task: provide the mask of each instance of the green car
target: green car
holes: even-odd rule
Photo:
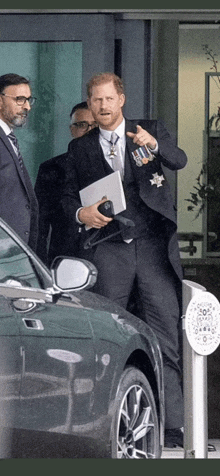
[[[71,458],[122,458],[131,459],[160,458],[164,439],[164,396],[162,358],[158,342],[151,328],[139,319],[109,300],[92,292],[92,287],[96,281],[97,271],[91,262],[67,257],[57,257],[50,271],[4,221],[0,219],[0,458],[66,457]]]

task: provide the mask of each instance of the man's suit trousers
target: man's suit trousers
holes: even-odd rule
[[[179,336],[180,304],[178,300],[178,288],[181,284],[172,268],[167,255],[167,246],[162,235],[157,236],[145,237],[135,239],[129,244],[122,241],[106,241],[97,246],[92,260],[98,270],[98,277],[97,282],[93,290],[98,293],[111,299],[126,309],[133,284],[136,279],[137,291],[137,299],[139,299],[140,316],[155,332],[160,344],[164,362],[166,418],[165,424],[166,428],[178,428],[183,426],[183,403],[181,385],[181,374],[179,366]]]

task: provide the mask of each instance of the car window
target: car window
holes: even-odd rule
[[[6,231],[0,228],[0,283],[16,284],[18,282],[25,286],[32,287],[40,287],[40,285],[36,274],[28,256],[20,246],[8,235]]]

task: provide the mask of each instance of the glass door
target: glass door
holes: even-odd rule
[[[55,156],[66,152],[69,143],[72,138],[69,131],[70,115],[72,108],[76,103],[81,102],[82,78],[82,41],[52,41],[16,42],[0,42],[0,55],[1,59],[0,70],[0,75],[8,73],[15,73],[29,78],[33,95],[38,99],[29,114],[27,124],[21,129],[17,129],[16,133],[24,160],[34,184],[40,163]]]

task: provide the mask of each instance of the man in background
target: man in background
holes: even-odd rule
[[[11,73],[0,76],[0,215],[29,246],[34,250],[36,250],[38,222],[38,206],[32,183],[20,152],[16,136],[14,134],[14,129],[23,127],[26,123],[27,117],[35,100],[31,95],[31,92],[29,80],[19,75]]]
[[[67,154],[65,153],[48,160],[42,163],[39,168],[35,186],[35,190],[39,205],[39,232],[37,248],[37,253],[44,263],[50,266],[54,258],[60,254],[70,254],[69,247],[65,250],[64,243],[64,234],[66,240],[68,232],[59,210],[59,206],[64,178],[64,174],[63,165],[65,162]],[[82,136],[97,125],[88,107],[87,102],[81,102],[74,106],[70,114],[70,130],[71,134],[74,139]],[[78,240],[78,235],[68,237],[67,243],[72,242],[71,255],[74,255]]]
[[[86,133],[93,128],[97,126],[97,124],[94,119],[86,101],[79,103],[74,106],[70,114],[71,121],[70,122],[70,128],[71,134],[73,138],[77,138],[82,136]]]

